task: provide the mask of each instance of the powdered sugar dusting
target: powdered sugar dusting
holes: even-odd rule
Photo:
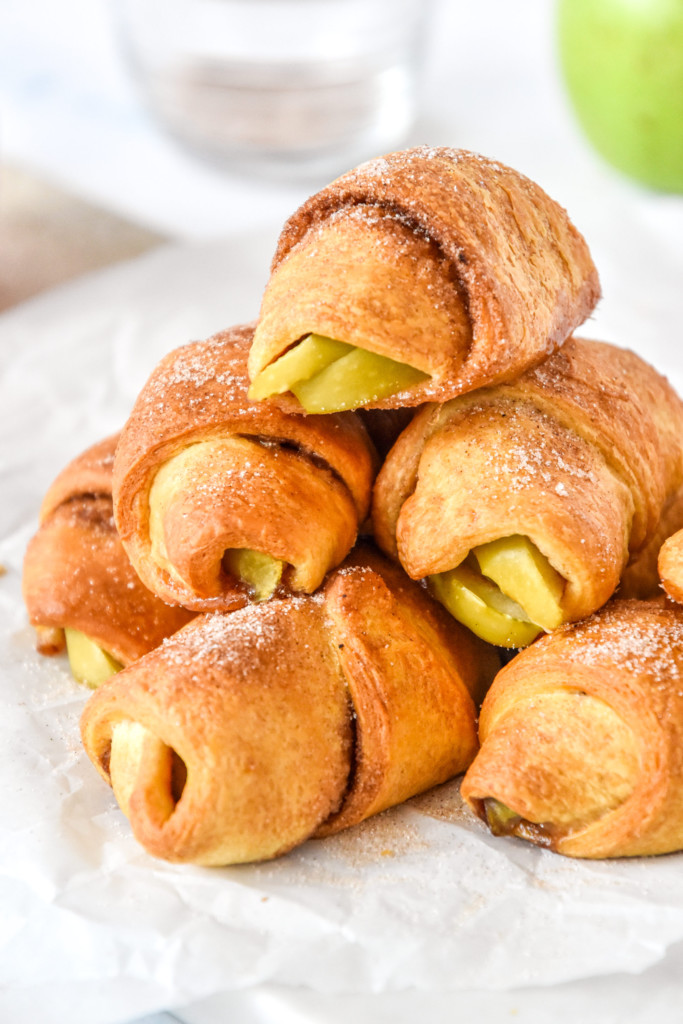
[[[673,685],[683,696],[683,609],[658,602],[631,601],[615,601],[577,626],[568,628],[564,633],[571,632],[573,642],[571,660],[584,665],[597,665],[609,662],[628,672],[649,677],[658,685]]]
[[[231,613],[216,612],[203,615],[192,622],[189,627],[166,639],[159,649],[164,661],[182,668],[194,663],[199,668],[214,667],[243,677],[258,670],[259,654],[279,646],[288,619],[313,612],[319,605],[310,598],[293,596],[286,599],[246,606]]]
[[[503,447],[493,447],[485,463],[505,480],[507,489],[521,491],[543,484],[560,497],[569,497],[568,481],[572,479],[597,483],[595,473],[589,462],[581,440],[563,431],[558,437],[559,425],[550,416],[532,406],[506,402],[496,407],[505,418],[506,443]],[[483,412],[486,406],[470,406],[471,413]],[[566,479],[558,481],[558,474]]]

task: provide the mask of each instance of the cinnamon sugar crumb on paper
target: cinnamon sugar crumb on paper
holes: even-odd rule
[[[416,826],[407,824],[390,810],[385,812],[324,840],[327,854],[338,857],[348,862],[352,867],[359,867],[371,863],[383,862],[426,850],[430,845]]]
[[[479,821],[464,802],[460,794],[460,779],[455,779],[410,799],[407,803],[412,809],[437,820],[452,823],[464,822],[471,824]]]

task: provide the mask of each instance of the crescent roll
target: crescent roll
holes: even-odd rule
[[[515,835],[568,856],[594,858],[662,854],[683,848],[683,609],[662,598],[650,601],[615,600],[588,620],[543,638],[518,655],[499,673],[483,703],[479,728],[481,749],[461,784],[463,799],[489,824],[495,834]]]
[[[332,834],[463,771],[477,752],[475,705],[495,670],[491,650],[452,622],[421,588],[375,553],[368,550],[354,554],[315,597],[293,597],[245,607],[230,614],[204,614],[95,693],[82,714],[82,735],[85,749],[102,777],[110,783],[137,839],[152,855],[172,861],[216,865],[274,858],[310,837]]]
[[[351,408],[400,408],[449,399],[472,389],[515,378],[556,349],[591,312],[600,296],[599,280],[586,243],[571,223],[565,211],[532,181],[506,166],[461,149],[419,147],[373,160],[349,172],[310,198],[286,223],[278,243],[249,358],[250,395],[297,411],[330,412]]]
[[[23,590],[30,621],[36,627],[38,650],[44,654],[56,654],[65,648],[65,632],[73,667],[73,649],[90,641],[100,649],[100,655],[93,651],[92,655],[111,668],[129,664],[155,647],[166,637],[187,623],[192,616],[183,609],[169,607],[143,586],[132,567],[115,529],[112,507],[112,469],[117,436],[113,436],[91,447],[67,466],[51,485],[42,503],[39,529],[28,545],[23,569]]]
[[[624,573],[627,596],[648,596],[657,592],[656,553],[660,538],[683,524],[683,404],[664,378],[635,354],[607,344],[573,338],[543,364],[511,382],[420,410],[387,457],[375,486],[373,512],[375,539],[414,579],[428,577],[435,594],[461,619],[479,632],[476,608],[469,618],[458,613],[461,603],[481,604],[481,614],[517,624],[508,637],[503,626],[495,638],[485,629],[479,634],[502,646],[523,647],[540,632],[589,615],[610,599]]]
[[[166,601],[199,611],[228,611],[279,592],[314,592],[328,571],[341,562],[355,542],[358,528],[367,515],[377,455],[362,423],[352,413],[329,417],[295,416],[247,399],[246,359],[253,329],[244,325],[179,349],[162,360],[141,392],[121,436],[114,468],[114,497],[117,526],[132,563],[147,586]]]

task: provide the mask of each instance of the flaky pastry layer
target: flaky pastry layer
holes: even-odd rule
[[[149,852],[164,859],[214,865],[272,858],[310,837],[338,831],[464,770],[476,752],[475,701],[495,671],[495,657],[464,629],[454,625],[426,593],[369,549],[354,554],[316,596],[277,600],[224,614],[205,614],[95,693],[82,714],[82,733],[86,751],[104,779],[111,783],[136,836]]]
[[[448,399],[484,385],[512,379],[556,349],[591,312],[599,296],[598,278],[587,245],[562,208],[537,185],[509,167],[462,150],[420,147],[369,161],[311,197],[286,223],[277,246],[248,363],[251,380],[306,334],[315,333],[364,348],[430,374],[430,380],[368,407],[395,408]],[[299,405],[288,393],[268,400],[285,408]]]
[[[500,671],[483,703],[479,728],[481,749],[461,785],[463,798],[481,815],[486,816],[486,801],[494,800],[518,817],[510,819],[511,833],[570,856],[595,858],[657,854],[683,849],[683,610],[662,598],[651,601],[614,601],[589,619],[537,641]]]
[[[609,599],[628,564],[634,566],[628,580],[630,595],[650,595],[658,586],[650,544],[664,526],[669,532],[681,519],[683,404],[665,379],[635,354],[607,344],[573,338],[544,363],[512,382],[420,410],[390,452],[376,481],[373,504],[374,534],[382,549],[399,560],[414,579],[446,571],[460,564],[474,547],[499,538],[521,534],[529,537],[566,582],[562,603],[566,622],[589,615]]]
[[[248,591],[223,568],[222,557],[226,549],[251,549],[267,553],[291,566],[284,580],[287,590],[312,592],[349,551],[367,514],[377,455],[364,427],[355,414],[299,417],[247,399],[246,357],[254,329],[244,325],[179,349],[161,361],[140,394],[121,436],[114,468],[114,497],[117,526],[131,560],[146,585],[166,601],[197,610],[232,610],[248,602]]]
[[[63,647],[62,629],[69,628],[83,632],[123,664],[128,664],[154,648],[166,637],[187,623],[192,615],[182,609],[169,607],[144,587],[131,565],[114,526],[111,491],[113,460],[118,434],[93,446],[69,464],[59,475],[46,494],[42,505],[40,528],[28,544],[23,571],[23,590],[30,621],[39,631],[38,647],[44,653],[55,653]],[[52,631],[51,647],[40,640]]]

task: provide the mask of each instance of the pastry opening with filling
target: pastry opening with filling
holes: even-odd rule
[[[348,487],[328,465],[289,445],[235,435],[208,439],[185,446],[157,469],[148,496],[150,553],[153,561],[184,593],[188,589],[203,599],[211,599],[237,584],[253,602],[267,600],[278,591],[313,592],[330,566],[338,563],[354,542],[358,516]]]
[[[451,614],[481,638],[497,646],[513,648],[526,646],[543,631],[549,632],[563,623],[562,598],[566,582],[528,537],[514,534],[475,547],[464,561],[454,569],[429,576],[428,585],[432,593]]]
[[[536,695],[519,702],[501,725],[488,737],[475,762],[474,792],[466,798],[496,836],[515,836],[554,849],[559,840],[594,823],[624,803],[633,792],[639,778],[640,760],[638,740],[627,723],[604,700],[577,690],[567,690]]]

